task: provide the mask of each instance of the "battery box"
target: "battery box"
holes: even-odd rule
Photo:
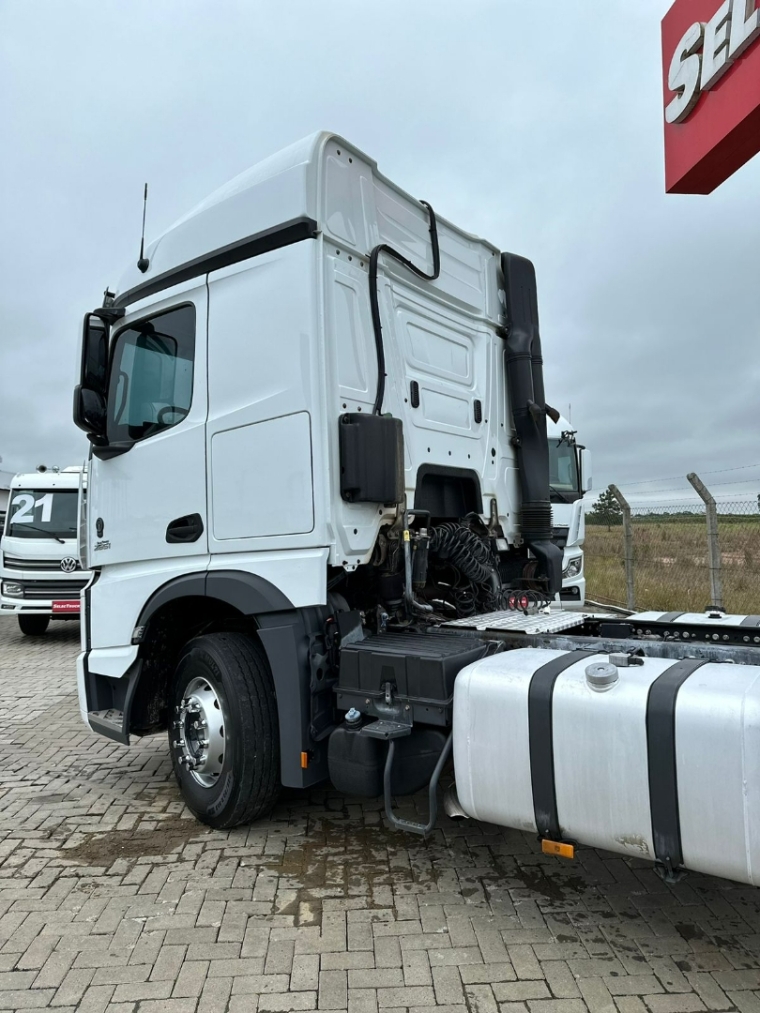
[[[393,702],[408,705],[407,716],[415,722],[448,727],[451,721],[451,703],[456,675],[466,666],[492,652],[495,644],[473,637],[450,633],[389,632],[370,636],[342,647],[336,705],[343,711],[355,707],[364,713],[370,712],[381,715],[387,685],[391,685]]]

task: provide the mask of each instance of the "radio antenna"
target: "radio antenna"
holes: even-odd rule
[[[144,188],[144,198],[142,222],[142,228],[139,258],[137,264],[138,270],[144,273],[148,270],[150,261],[144,255],[144,247],[145,231],[147,204],[148,190],[148,184],[146,181]]]

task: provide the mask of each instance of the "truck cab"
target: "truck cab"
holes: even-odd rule
[[[52,619],[61,620],[78,619],[80,615],[80,594],[92,575],[83,569],[78,552],[78,526],[80,495],[84,495],[85,477],[82,467],[69,467],[62,470],[52,469],[17,475],[12,479],[5,525],[0,550],[0,615],[16,615],[22,633],[31,636],[43,635]]]
[[[585,581],[583,544],[585,536],[585,513],[584,494],[591,490],[591,455],[588,449],[579,445],[577,441],[577,433],[566,418],[560,416],[557,421],[547,419],[547,434],[549,446],[550,488],[552,507],[554,541],[563,547],[563,574],[562,587],[557,598],[560,602],[581,607],[585,604]]]
[[[591,486],[588,456],[545,395],[536,278],[532,263],[456,227],[382,175],[374,161],[340,136],[321,132],[286,149],[222,187],[151,245],[85,321],[73,419],[91,440],[83,550],[94,575],[83,595],[82,649],[77,664],[81,711],[91,729],[119,742],[164,729],[179,788],[190,811],[212,827],[229,828],[269,814],[281,785],[299,788],[329,779],[340,793],[384,798],[386,819],[397,828],[427,835],[436,824],[437,786],[452,755],[457,785],[446,811],[538,833],[545,854],[570,857],[578,843],[654,860],[668,883],[688,868],[756,883],[760,866],[759,615],[725,617],[712,609],[702,625],[679,613],[622,617],[557,606],[564,579],[582,592],[582,566],[572,573],[583,543],[582,494]],[[429,815],[425,823],[394,813],[394,796],[428,789]],[[50,502],[23,488],[13,516],[35,524]]]
[[[377,756],[349,759],[358,739],[342,719],[364,701],[410,737],[397,748],[406,790],[416,790],[444,754],[455,659],[473,655],[466,638],[441,637],[430,677],[413,679],[419,704],[400,707],[401,666],[416,672],[434,640],[423,631],[475,615],[549,608],[562,587],[563,551],[553,527],[547,420],[560,418],[545,398],[535,274],[532,262],[458,228],[380,173],[375,161],[341,137],[327,132],[313,135],[255,166],[214,193],[153,243],[84,321],[74,421],[91,439],[85,553],[95,578],[86,590],[78,673],[82,714],[92,729],[117,741],[165,728],[178,780],[189,808],[213,826],[232,826],[265,811],[280,783],[297,788],[376,767]],[[385,646],[404,636],[397,662],[387,664],[370,649],[375,637]],[[339,659],[350,655],[354,658],[339,691]],[[419,731],[403,724],[415,712],[422,723]]]

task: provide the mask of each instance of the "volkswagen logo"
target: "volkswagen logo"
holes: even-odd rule
[[[77,569],[78,563],[76,559],[72,557],[66,557],[61,560],[60,567],[63,572],[68,573],[72,573]]]

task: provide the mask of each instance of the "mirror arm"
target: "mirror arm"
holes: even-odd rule
[[[97,445],[93,439],[92,455],[102,460],[107,460],[128,452],[135,445],[132,443],[117,443]]]
[[[92,314],[102,320],[109,325],[124,317],[126,312],[125,307],[101,307],[92,311]]]

